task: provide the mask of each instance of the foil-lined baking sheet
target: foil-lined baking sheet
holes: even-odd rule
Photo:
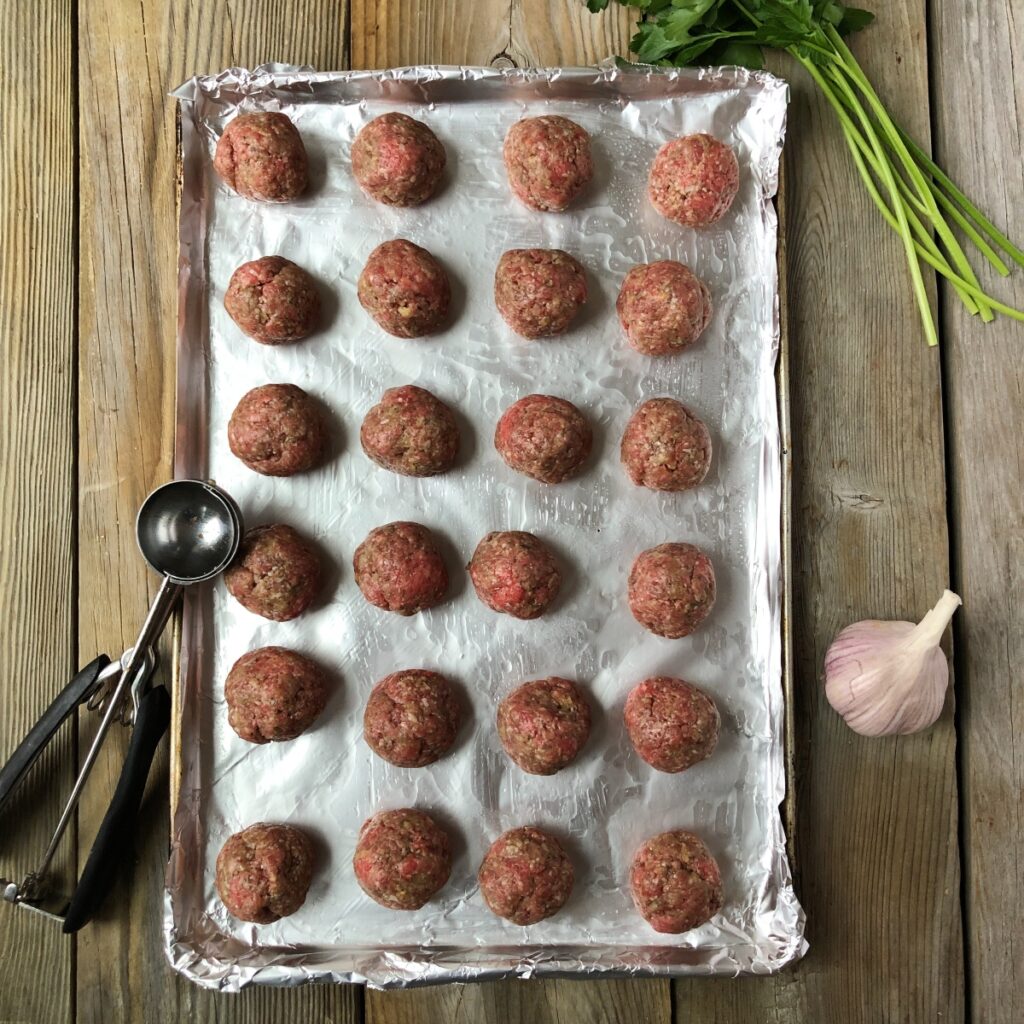
[[[786,85],[771,75],[731,68],[684,72],[608,65],[595,69],[511,70],[423,67],[377,72],[325,73],[275,66],[193,79],[179,89],[182,156],[177,474],[212,477],[239,500],[248,525],[287,521],[316,542],[329,566],[328,585],[315,609],[289,623],[270,623],[243,610],[219,584],[190,594],[183,626],[177,742],[180,776],[167,881],[165,940],[171,964],[200,985],[232,991],[253,981],[286,984],[322,977],[382,986],[546,973],[724,974],[771,971],[804,952],[803,915],[792,888],[779,809],[785,790],[780,616],[780,441],[774,371],[779,339],[774,196],[785,123]],[[214,892],[214,858],[228,835],[261,819],[296,824],[316,836],[320,862],[302,910],[268,927],[230,918]],[[292,742],[252,746],[228,727],[222,682],[236,657],[266,643],[294,647],[330,668],[335,692],[315,728]],[[374,757],[361,739],[361,709],[375,681],[408,666],[438,669],[457,684],[471,713],[452,754],[425,770],[399,770]],[[451,880],[436,898],[413,914],[381,909],[360,891],[350,866],[359,826],[379,808],[425,808],[450,830],[456,854]],[[333,417],[335,454],[322,470],[289,479],[261,478],[232,457],[226,445],[226,420],[244,392],[266,382],[294,382],[321,399]],[[723,869],[725,905],[712,921],[683,936],[658,935],[636,914],[626,885],[630,858],[644,838],[671,827],[691,828],[705,839]],[[595,730],[578,762],[553,777],[527,777],[503,756],[493,725],[497,701],[521,681],[552,675],[576,678],[593,698]],[[483,904],[474,875],[487,846],[505,829],[531,822],[561,836],[577,869],[574,895],[558,915],[526,929],[498,919]],[[385,388],[407,383],[425,386],[459,411],[465,456],[456,471],[433,479],[402,478],[374,466],[358,447],[359,422]],[[631,686],[653,673],[681,676],[711,692],[723,715],[722,737],[712,758],[679,775],[659,774],[638,759],[623,731],[622,706]],[[656,361],[627,347],[613,308],[619,285],[632,264],[679,258],[709,284],[716,312],[700,343],[683,355]],[[442,260],[453,282],[454,314],[444,333],[414,342],[386,336],[358,305],[355,282],[371,249],[399,235],[424,246]],[[423,522],[439,535],[453,581],[450,600],[408,620],[370,607],[353,582],[351,555],[371,528],[400,518]],[[568,213],[535,214],[511,198],[501,160],[501,140],[518,117],[564,113],[593,136],[595,180]],[[447,148],[443,191],[422,208],[393,210],[365,198],[350,173],[349,152],[356,133],[370,118],[395,108],[429,123]],[[303,200],[284,205],[251,204],[218,182],[210,162],[217,138],[233,115],[279,109],[294,119],[310,154],[312,186]],[[562,247],[585,264],[591,295],[573,330],[559,338],[528,343],[511,334],[492,305],[493,270],[504,249]],[[674,395],[700,414],[711,430],[716,458],[706,482],[693,492],[663,496],[632,485],[618,461],[618,441],[632,411],[643,399]],[[698,234],[657,216],[645,198],[646,171],[665,140],[695,131],[708,131],[735,147],[741,168],[739,197],[724,221]],[[625,602],[627,570],[640,550],[670,539],[696,542],[711,555],[718,577],[718,603],[706,624],[690,638],[671,642],[643,631]],[[492,448],[494,425],[506,406],[530,392],[560,395],[578,404],[595,425],[595,452],[583,476],[551,488],[510,471]],[[263,347],[245,338],[222,309],[226,281],[241,262],[278,252],[311,271],[324,291],[323,330],[295,346]],[[495,615],[477,599],[463,569],[480,537],[492,529],[528,529],[554,545],[568,571],[554,611],[532,623]]]

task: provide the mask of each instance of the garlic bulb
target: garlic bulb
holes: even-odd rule
[[[948,681],[948,664],[939,642],[961,599],[947,589],[937,604],[918,625],[910,622],[868,620],[855,623],[843,629],[830,646],[825,659],[826,696],[832,706],[855,732],[868,736],[914,733],[932,725],[941,713]]]

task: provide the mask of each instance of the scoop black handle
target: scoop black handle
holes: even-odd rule
[[[91,696],[95,689],[100,673],[110,664],[107,655],[100,655],[75,675],[68,685],[61,691],[15,750],[0,772],[0,809],[2,809],[12,792],[40,755],[60,726],[80,704]]]
[[[69,934],[78,931],[96,914],[113,884],[119,866],[133,852],[137,817],[153,757],[170,720],[171,700],[166,687],[156,686],[149,690],[140,701],[126,758],[112,799],[97,835],[65,916],[63,932]]]

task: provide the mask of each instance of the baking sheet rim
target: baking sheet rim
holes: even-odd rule
[[[778,343],[775,370],[776,409],[779,433],[780,539],[779,564],[781,653],[780,680],[783,697],[782,757],[785,787],[779,808],[790,874],[795,879],[798,873],[794,839],[796,830],[794,681],[792,653],[791,446],[789,392],[789,347],[787,305],[785,171],[780,158],[778,189],[774,201],[777,220],[776,249],[776,288]],[[582,972],[580,950],[562,946],[515,946],[516,961],[507,965],[463,960],[445,964],[437,947],[430,947],[431,961],[420,976],[379,985],[368,979],[343,979],[329,969],[321,972],[278,966],[239,969],[246,977],[240,984],[296,985],[325,980],[365,984],[379,988],[538,976],[580,978],[701,976],[685,970],[685,961],[627,963],[628,955],[639,956],[646,950],[656,958],[687,952],[658,946],[628,948],[620,965],[589,963]],[[182,258],[180,226],[184,171],[181,98],[175,103],[176,176],[175,185],[175,218],[179,228],[178,307],[176,331],[174,478],[190,475],[183,444],[178,444],[178,431],[182,426],[182,344],[188,289]],[[174,616],[172,643],[172,713],[170,729],[169,811],[172,836],[182,782],[182,737],[183,699],[181,684],[183,628],[180,610]],[[486,67],[428,65],[390,69],[388,73],[399,77],[411,72],[476,72],[515,77],[574,72],[599,73],[619,64],[611,58],[593,67],[505,69]],[[164,945],[171,966],[203,987],[222,988],[220,983],[191,974],[187,964],[175,961],[171,945]],[[771,969],[772,973],[799,959],[806,950],[806,942],[796,942]],[[366,953],[385,953],[399,962],[418,949],[371,947]],[[499,954],[504,947],[451,947],[478,956]],[[251,74],[286,70],[280,65],[263,65]],[[172,848],[166,876],[169,885],[175,852]],[[368,76],[382,72],[352,71],[348,76]],[[711,968],[705,976],[733,974]],[[166,918],[171,894],[165,886]],[[563,950],[566,962],[560,961],[554,951]],[[733,69],[713,69],[710,77]],[[288,67],[286,71],[310,71],[314,69]],[[637,70],[659,70],[631,64]],[[615,947],[601,946],[605,954]]]

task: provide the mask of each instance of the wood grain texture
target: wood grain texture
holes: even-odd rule
[[[465,985],[450,985],[396,992],[366,992],[366,1024],[501,1024],[670,1024],[672,1017],[667,987],[658,981],[586,980],[523,980]]]
[[[414,4],[404,3],[399,0],[351,0],[351,67],[370,69],[418,64],[467,64],[487,65],[507,58],[510,41],[511,0],[473,0],[472,4],[453,0],[423,0]]]
[[[899,243],[883,224],[860,185],[831,112],[799,69],[785,61],[775,66],[794,86],[786,151],[792,428],[794,455],[794,620],[797,745],[798,891],[808,914],[809,956],[775,978],[676,982],[675,1001],[679,1019],[734,1021],[959,1021],[964,1017],[954,736],[951,708],[931,732],[908,738],[867,740],[852,734],[824,700],[820,671],[826,648],[839,628],[860,618],[917,618],[937,599],[948,574],[939,359],[924,343]],[[924,3],[905,0],[875,7],[880,23],[858,36],[854,45],[867,71],[895,114],[924,142],[928,137],[928,93]]]
[[[628,43],[634,32],[635,12],[614,4],[598,15],[590,14],[582,0],[513,0],[511,16],[512,40],[510,55],[521,66],[567,66],[592,65],[610,56],[628,57]]]
[[[1024,1019],[1024,940],[1018,908],[1024,899],[1024,858],[1020,853],[1024,826],[1024,546],[1024,369],[1024,324],[1005,319],[984,326],[968,316],[953,294],[943,296],[950,457],[955,584],[965,603],[955,623],[958,704],[961,743],[967,960],[972,1022],[979,1024],[1015,1024]],[[932,29],[933,89],[936,114],[936,149],[940,161],[966,191],[1020,246],[1024,241],[1024,15],[1019,4],[972,5],[959,12],[934,4]],[[1017,267],[1010,282],[991,272],[982,276],[987,288],[1018,308],[1024,308],[1024,271]]]
[[[176,235],[174,105],[165,94],[191,74],[274,60],[341,68],[346,62],[346,9],[343,3],[309,0],[284,5],[267,0],[215,4],[169,0],[94,0],[82,5],[79,32],[82,278],[80,312],[80,568],[87,585],[80,608],[80,652],[117,651],[133,640],[157,581],[145,569],[134,545],[133,514],[149,489],[170,477],[173,424]],[[330,1020],[339,1024],[361,1019],[361,991],[350,987],[315,987],[287,990],[258,988],[235,999],[203,992],[170,971],[162,953],[160,931],[163,879],[167,856],[166,753],[155,766],[130,876],[116,889],[101,919],[80,934],[78,951],[77,1020],[99,1024],[130,1022]],[[79,819],[83,853],[94,834],[124,756],[125,736],[110,741]],[[93,723],[83,724],[82,737],[87,740]]]
[[[3,712],[0,716],[0,762],[4,761],[73,672],[73,586],[75,274],[74,103],[70,2],[62,0],[51,5],[7,4],[0,8],[0,213],[4,255],[0,270],[0,572],[5,593],[0,626],[0,683],[3,687]],[[0,1021],[63,1022],[71,1020],[71,947],[53,923],[5,904],[0,907]],[[74,726],[66,726],[8,805],[0,832],[0,875],[19,881],[38,864],[72,783]],[[69,887],[74,869],[74,834],[70,832],[53,866],[55,883]]]

